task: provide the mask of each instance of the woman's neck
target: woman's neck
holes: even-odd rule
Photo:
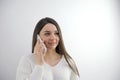
[[[48,58],[52,60],[56,59],[61,57],[60,53],[59,55],[55,50],[48,50],[45,56],[45,58],[47,58],[48,60]]]
[[[45,56],[45,62],[50,65],[53,66],[54,66],[61,60],[62,56],[62,55],[59,54],[55,51],[47,51],[46,55]]]

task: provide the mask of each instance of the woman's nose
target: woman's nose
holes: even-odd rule
[[[50,37],[50,39],[55,39],[55,35],[53,33]]]

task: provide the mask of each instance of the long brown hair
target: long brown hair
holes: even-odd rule
[[[75,63],[71,56],[68,54],[65,48],[62,36],[61,30],[58,24],[54,19],[47,17],[46,18],[42,18],[37,24],[35,27],[33,34],[32,47],[32,53],[34,53],[34,47],[36,43],[37,39],[37,34],[39,34],[39,33],[46,24],[50,23],[56,26],[56,27],[58,31],[60,40],[58,46],[56,48],[56,52],[60,54],[60,55],[64,55],[65,58],[69,66],[75,74],[79,76],[79,73]]]

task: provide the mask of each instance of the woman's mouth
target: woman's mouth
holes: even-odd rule
[[[56,42],[47,43],[51,46],[55,46],[56,44]]]

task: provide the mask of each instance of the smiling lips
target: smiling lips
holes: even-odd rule
[[[56,42],[50,42],[52,43],[47,43],[52,46],[56,45]]]
[[[48,43],[51,45],[55,45],[57,43]]]

